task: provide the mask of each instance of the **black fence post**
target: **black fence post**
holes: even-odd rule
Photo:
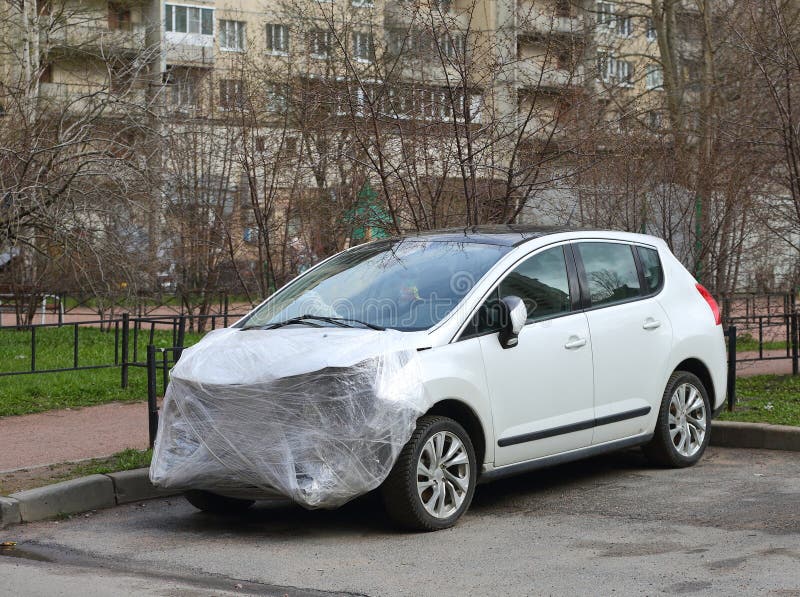
[[[79,363],[79,323],[74,324],[73,339],[73,367],[77,370]]]
[[[791,338],[792,360],[792,375],[798,375],[798,314],[796,311],[791,314]]]
[[[157,384],[156,347],[151,344],[147,346],[147,382],[148,404],[148,415],[149,445],[151,449],[154,445],[158,426]]]
[[[168,349],[162,349],[162,374],[163,394],[166,395],[167,388],[168,384],[169,370],[169,360]]]
[[[36,369],[36,328],[34,324],[31,328],[31,370],[33,373]]]
[[[179,317],[178,330],[178,335],[176,344],[175,349],[176,347],[175,362],[180,358],[180,353],[184,345],[185,340],[186,318],[184,314]]]
[[[728,410],[733,411],[736,401],[736,375],[737,353],[737,329],[735,325],[731,325],[728,329],[728,364],[727,387]]]
[[[121,366],[121,387],[124,389],[128,387],[128,374],[129,352],[129,333],[130,329],[129,324],[129,313],[126,312],[122,314],[122,327]]]

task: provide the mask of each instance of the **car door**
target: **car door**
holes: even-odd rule
[[[672,330],[668,317],[655,296],[661,285],[662,275],[658,261],[648,273],[641,271],[639,249],[631,244],[608,241],[584,241],[574,245],[575,259],[584,292],[584,300],[593,349],[595,412],[595,430],[592,444],[598,444],[643,433],[659,406],[672,342]]]
[[[493,422],[496,441],[494,464],[501,466],[588,446],[592,439],[593,397],[592,351],[587,320],[579,305],[577,278],[569,245],[558,245],[537,252],[525,258],[504,277],[478,311],[466,335],[478,335],[492,407]],[[518,296],[526,303],[528,318],[515,347],[504,350],[497,338],[496,305],[502,296]]]

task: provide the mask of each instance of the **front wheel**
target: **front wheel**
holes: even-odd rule
[[[700,460],[709,442],[710,408],[708,393],[702,381],[692,373],[677,370],[670,378],[664,393],[653,438],[643,449],[649,460],[658,465],[676,468],[692,466]]]
[[[477,467],[474,449],[468,434],[460,424],[450,418],[439,416],[423,416],[418,420],[416,429],[381,488],[382,497],[389,516],[401,526],[415,530],[432,531],[452,527],[469,507],[474,493],[477,476]]]

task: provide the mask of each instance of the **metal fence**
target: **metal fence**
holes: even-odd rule
[[[84,321],[59,325],[58,323],[0,327],[0,342],[3,342],[3,334],[29,334],[26,343],[29,347],[28,360],[25,367],[9,371],[0,371],[0,377],[24,375],[57,373],[73,371],[118,368],[120,372],[120,386],[127,389],[130,367],[147,367],[146,354],[141,354],[140,345],[142,340],[146,340],[147,346],[154,345],[156,330],[171,330],[171,345],[181,347],[185,345],[185,336],[190,316],[184,315],[133,317],[124,312],[119,318],[111,319]],[[86,363],[80,360],[81,329],[92,328],[96,329],[102,325],[103,332],[113,338],[113,359],[109,357],[107,361]],[[69,354],[60,355],[59,362],[69,362],[69,365],[57,366],[41,366],[42,338],[47,330],[56,328],[73,330],[69,345]],[[205,327],[212,330],[221,327],[226,327],[239,317],[225,313],[203,316]]]
[[[0,327],[16,327],[20,325],[54,323],[58,325],[71,324],[77,319],[85,318],[102,320],[99,324],[93,320],[94,325],[101,325],[120,317],[122,313],[128,313],[133,318],[147,318],[155,316],[188,316],[190,322],[204,321],[206,317],[227,315],[231,317],[240,317],[250,311],[255,305],[246,297],[232,296],[226,293],[219,293],[208,296],[206,307],[207,316],[195,315],[187,306],[187,296],[198,296],[198,292],[185,295],[164,293],[152,295],[109,297],[99,300],[93,295],[84,295],[57,293],[15,293],[0,287]]]

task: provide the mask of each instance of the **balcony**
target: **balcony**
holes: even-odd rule
[[[583,84],[583,69],[580,65],[573,69],[559,68],[554,65],[543,66],[540,62],[534,59],[524,59],[517,63],[516,80],[517,87],[529,89],[534,88],[557,89],[574,88]]]
[[[582,17],[564,16],[554,16],[553,12],[542,13],[535,9],[526,9],[524,4],[519,8],[518,21],[519,31],[520,35],[535,36],[564,35],[582,35],[584,32],[584,21]]]
[[[132,107],[144,108],[146,101],[145,89],[131,89],[120,95],[112,94],[104,87],[79,84],[53,83],[41,83],[39,97],[41,107],[45,110],[51,110],[56,113],[91,111],[101,109],[111,115],[120,115],[130,113]]]
[[[193,43],[185,43],[171,42],[167,39],[166,56],[166,63],[173,64],[201,67],[212,67],[215,61],[214,48],[212,45],[200,45]]]
[[[128,54],[142,52],[146,46],[146,28],[142,25],[132,25],[119,29],[110,29],[102,24],[95,23],[89,23],[57,25],[53,30],[42,31],[40,43],[51,52],[70,53],[98,53],[103,56],[115,54]]]

